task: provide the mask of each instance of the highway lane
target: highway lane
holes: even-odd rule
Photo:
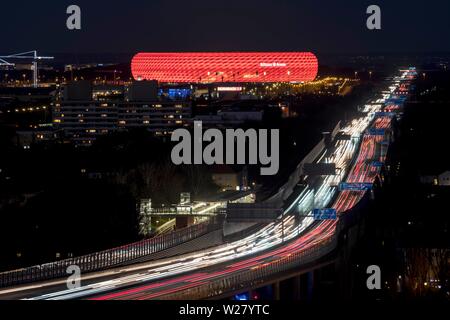
[[[174,279],[167,283],[161,282],[144,286],[122,290],[93,298],[97,300],[122,299],[134,299],[141,300],[159,298],[177,291],[187,289],[205,284],[211,279],[216,279],[219,277],[225,277],[234,273],[258,267],[262,264],[266,264],[287,256],[299,250],[305,250],[330,238],[334,233],[336,226],[336,221],[324,221],[317,225],[314,229],[287,246],[266,253],[257,257],[237,263],[230,264],[223,268],[217,271],[203,272],[196,273],[189,275],[184,278]],[[347,182],[373,182],[378,170],[370,164],[372,160],[382,160],[379,155],[376,155],[376,145],[382,141],[383,137],[365,135],[363,139],[358,157],[348,177]],[[339,195],[333,207],[341,214],[347,210],[352,208],[364,195],[365,191],[342,191]],[[373,127],[378,128],[388,128],[390,124],[390,118],[385,117],[375,120]]]
[[[321,223],[319,228],[315,228],[313,232],[309,232],[290,243],[274,250],[270,250],[255,257],[239,262],[229,263],[225,266],[204,272],[201,270],[197,273],[190,274],[179,278],[153,283],[137,288],[126,289],[117,293],[110,293],[98,299],[146,299],[159,297],[172,292],[200,285],[211,279],[222,277],[266,263],[279,259],[295,251],[308,248],[328,238],[333,234],[335,223]],[[298,202],[299,207],[303,206],[307,207],[311,199],[315,200],[314,206],[323,207],[331,200],[335,187],[330,187],[340,181],[341,176],[332,176],[325,178],[320,188],[315,192],[307,188],[302,194]],[[339,141],[334,154],[326,160],[329,162],[335,162],[341,167],[347,165],[355,149],[356,141]],[[360,135],[371,121],[367,119],[352,122],[350,126],[343,130],[355,136]],[[292,216],[286,216],[285,221],[285,232],[288,238],[302,233],[300,226],[293,225],[295,220]],[[53,294],[40,298],[58,299],[75,298],[81,297],[86,294],[85,289],[78,292],[65,292],[57,296]],[[281,231],[281,224],[277,223],[272,233],[262,234],[261,240],[280,239]],[[185,262],[178,265],[172,265],[172,269],[158,270],[168,273],[188,267]],[[258,242],[251,242],[248,246],[241,249],[246,252],[258,246]],[[301,226],[309,226],[313,221],[311,217],[305,217]],[[104,284],[95,289],[104,290]],[[148,279],[152,276],[149,274],[142,279]],[[218,261],[218,257],[214,257],[215,265]]]
[[[141,269],[134,274],[132,266],[123,268],[124,273],[129,272],[133,273],[110,280],[95,282],[76,289],[59,291],[48,294],[40,294],[42,290],[30,293],[29,297],[36,299],[60,299],[81,298],[94,295],[99,299],[113,299],[157,298],[176,290],[180,290],[193,286],[197,286],[209,279],[226,276],[235,272],[256,267],[300,250],[304,250],[325,240],[333,234],[336,222],[326,221],[318,224],[311,229],[313,222],[312,217],[305,217],[298,225],[292,216],[285,216],[284,221],[285,225],[284,232],[285,236],[284,240],[290,242],[280,247],[283,241],[281,223],[273,223],[245,239],[199,252],[158,262],[143,264]],[[307,210],[313,198],[315,207],[325,207],[336,193],[336,184],[343,179],[344,169],[339,175],[326,177],[319,188],[315,191],[307,187],[291,206],[286,210]],[[349,178],[355,176],[361,181],[373,174],[373,168],[367,165],[367,160],[374,152],[375,144],[369,138],[367,142],[362,142],[360,155],[363,162],[356,161]],[[353,139],[348,141],[338,141],[334,153],[327,159],[323,157],[320,161],[336,162],[339,168],[346,168],[355,150],[356,144]],[[344,128],[344,132],[356,138],[360,136],[368,126],[373,118],[373,112],[378,111],[380,106],[371,106],[366,117],[354,121]],[[335,204],[340,212],[350,208],[360,199],[361,195],[354,195],[349,192],[342,192]],[[135,286],[138,282],[146,284],[121,291],[123,287]],[[234,261],[245,258],[239,262]]]
[[[203,252],[187,255],[187,257],[170,259],[162,266],[156,266],[152,263],[148,263],[148,270],[141,271],[134,275],[121,277],[117,279],[90,284],[77,289],[63,291],[37,297],[47,299],[72,298],[78,298],[86,295],[110,290],[116,287],[124,286],[141,281],[148,281],[160,279],[164,277],[171,276],[221,263],[227,261],[234,260],[263,251],[281,244],[283,240],[282,223],[272,223],[253,235],[244,239]],[[294,206],[290,206],[286,211],[295,210],[306,211],[313,198],[316,206],[324,206],[332,198],[335,187],[331,188],[330,184],[336,184],[338,177],[334,176],[325,178],[321,187],[315,192],[307,187],[297,199]],[[312,217],[304,217],[299,225],[294,225],[295,219],[291,216],[285,216],[284,223],[285,242],[301,233],[313,223]],[[356,146],[356,141],[340,141],[336,149],[336,155],[326,160],[331,161],[336,161],[344,166],[345,159],[349,159]],[[370,121],[366,119],[362,119],[352,122],[344,131],[354,135],[359,135]]]
[[[178,291],[205,284],[208,280],[226,276],[234,272],[252,269],[264,264],[270,263],[294,253],[299,250],[305,250],[329,238],[333,235],[336,225],[336,221],[323,221],[310,232],[293,243],[277,250],[272,251],[260,256],[237,263],[230,264],[221,270],[207,273],[206,272],[190,275],[185,278],[181,278],[177,281],[172,280],[166,284],[162,283],[152,284],[146,286],[124,290],[94,298],[95,300],[114,299],[134,299],[141,300],[158,298],[172,293]],[[380,137],[371,137],[365,136],[361,147],[361,151],[351,172],[346,182],[372,182],[374,178],[373,166],[367,165],[367,159],[375,159],[376,141],[381,142]],[[340,214],[353,207],[361,198],[365,192],[344,191],[339,194],[334,206]],[[374,127],[380,126],[384,128],[388,128],[389,119],[376,120]]]
[[[282,242],[282,227],[281,223],[272,223],[257,233],[245,239],[211,250],[206,253],[193,254],[184,259],[177,259],[169,260],[165,265],[154,267],[150,264],[148,270],[134,275],[121,277],[117,279],[96,283],[76,289],[68,290],[41,296],[36,298],[50,299],[69,298],[79,298],[89,294],[104,292],[112,289],[118,287],[141,281],[149,281],[159,279],[163,276],[174,275],[210,266],[228,260],[234,260],[243,256],[256,253],[279,244]],[[299,210],[309,205],[311,199],[315,199],[315,206],[319,207],[324,206],[333,197],[333,191],[330,187],[331,184],[336,184],[339,177],[331,176],[324,179],[322,186],[315,192],[307,188],[299,197],[297,202]],[[340,141],[336,149],[336,153],[334,157],[329,157],[328,161],[335,161],[341,166],[345,166],[345,160],[351,159],[351,154],[354,150],[356,142],[352,141]],[[287,235],[285,240],[288,240],[294,236],[299,234],[310,225],[314,220],[310,217],[305,217],[300,225],[296,226],[293,223],[295,219],[291,216],[287,216],[285,219],[284,233]],[[343,130],[353,135],[359,135],[366,127],[369,122],[368,118],[357,121],[355,121],[347,128]],[[233,271],[233,269],[227,268],[227,272]],[[306,240],[301,237],[300,241]]]

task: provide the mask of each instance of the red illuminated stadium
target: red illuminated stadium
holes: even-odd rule
[[[314,80],[318,71],[318,60],[314,54],[307,52],[229,52],[225,53],[138,53],[133,57],[131,65],[133,77],[137,80],[156,80],[160,82],[183,83],[239,82],[301,82]]]

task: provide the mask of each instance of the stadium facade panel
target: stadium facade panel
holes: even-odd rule
[[[226,52],[192,53],[138,53],[133,57],[131,65],[133,77],[137,80],[156,80],[167,83],[202,83],[225,82],[302,82],[311,81],[316,78],[318,70],[318,60],[314,54],[309,52]]]

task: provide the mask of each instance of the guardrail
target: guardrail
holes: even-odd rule
[[[70,266],[75,265],[79,267],[82,273],[85,273],[104,270],[133,263],[133,261],[178,245],[206,234],[222,227],[222,220],[213,218],[206,222],[194,225],[149,239],[137,242],[119,247],[81,256],[58,261],[0,273],[0,288],[5,287],[33,282],[54,279],[68,276],[67,269]]]
[[[201,213],[189,207],[182,208],[176,207],[166,207],[162,208],[152,208],[148,215],[153,216],[151,215],[158,216],[174,216],[172,217],[181,216],[210,216],[223,215],[227,212],[225,208],[216,208],[212,209],[207,212]],[[201,212],[205,209],[200,209]]]
[[[199,286],[186,289],[159,297],[157,299],[178,300],[188,300],[205,299],[254,287],[265,283],[273,277],[292,269],[311,262],[332,252],[337,247],[337,236],[334,235],[318,244],[306,250],[297,252],[265,264],[260,265],[256,268],[235,273],[231,275],[211,280],[206,284],[199,285]]]

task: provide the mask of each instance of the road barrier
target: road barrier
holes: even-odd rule
[[[279,275],[303,265],[314,262],[317,259],[325,256],[333,251],[337,245],[337,236],[335,235],[308,249],[284,256],[276,260],[263,264],[251,269],[235,273],[231,275],[213,279],[205,283],[198,286],[182,290],[156,298],[167,300],[193,300],[206,299],[237,292],[265,284],[269,280]]]
[[[58,261],[0,273],[0,288],[33,282],[68,277],[67,268],[72,265],[78,266],[83,274],[85,273],[104,270],[133,263],[135,260],[143,258],[154,253],[159,252],[178,245],[219,229],[222,228],[222,219],[212,218],[209,221],[191,226],[165,234],[149,239],[129,244],[119,247],[81,256]]]

